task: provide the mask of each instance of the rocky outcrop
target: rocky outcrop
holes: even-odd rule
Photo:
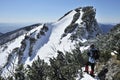
[[[68,25],[64,31],[64,33],[61,38],[61,39],[66,36],[70,33],[71,34],[70,38],[73,42],[73,40],[83,39],[81,38],[89,39],[94,38],[98,35],[103,33],[102,32],[101,29],[100,29],[98,24],[95,18],[96,10],[91,6],[87,6],[89,7],[83,7],[77,8],[75,9],[76,13],[75,15],[74,13],[73,19],[70,25]]]

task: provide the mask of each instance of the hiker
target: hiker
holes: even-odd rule
[[[89,64],[91,68],[90,75],[94,77],[95,77],[94,73],[94,69],[96,61],[99,57],[98,50],[96,49],[94,44],[93,43],[90,47],[90,49],[87,54],[88,54],[89,59],[85,66],[85,71],[83,71],[89,73]]]

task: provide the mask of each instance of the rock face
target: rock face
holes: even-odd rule
[[[73,41],[74,40],[85,38],[86,39],[94,38],[98,35],[103,33],[102,32],[95,18],[96,12],[96,10],[91,6],[87,6],[89,7],[82,7],[75,9],[75,13],[76,12],[74,16],[73,15],[73,19],[70,24],[71,25],[68,25],[64,31],[64,33],[62,37],[64,37],[68,35],[66,34],[72,33],[70,37]]]

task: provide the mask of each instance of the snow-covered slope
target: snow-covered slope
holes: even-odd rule
[[[14,63],[15,65],[22,64],[26,65],[28,64],[30,65],[33,61],[37,59],[37,56],[49,63],[49,58],[52,57],[56,57],[57,55],[57,50],[64,51],[70,51],[70,50],[75,48],[74,45],[79,42],[83,43],[87,40],[93,38],[94,38],[98,35],[101,34],[101,30],[99,27],[95,18],[95,9],[92,7],[85,7],[81,8],[81,7],[74,10],[72,10],[67,14],[63,17],[57,21],[52,23],[46,23],[35,27],[30,29],[31,30],[26,31],[14,39],[11,40],[0,46],[0,64],[3,69],[2,71],[2,75],[4,75],[6,74],[8,69],[12,69],[9,67],[12,66],[13,61],[15,61]],[[1,41],[3,40],[2,38]],[[4,39],[6,39],[5,37]]]
[[[9,57],[7,57],[15,48],[19,48],[21,46],[21,42],[24,38],[26,33],[28,32],[26,31],[31,32],[32,31],[34,27],[37,27],[32,25],[32,28],[30,25],[29,28],[27,27],[16,30],[5,34],[1,36],[0,37],[0,45],[1,43],[0,48],[0,54],[1,52],[0,57],[0,61],[1,61],[0,65],[2,66],[2,64],[5,65],[2,63],[6,63],[6,59]]]

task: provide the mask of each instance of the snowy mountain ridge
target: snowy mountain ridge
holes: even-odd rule
[[[3,43],[3,42],[6,44],[2,44],[0,47],[0,59],[1,63],[0,63],[2,70],[1,75],[2,73],[2,76],[10,75],[9,71],[14,71],[13,67],[15,68],[19,64],[23,64],[25,65],[30,64],[28,65],[32,64],[33,61],[37,59],[38,56],[42,59],[49,63],[49,58],[56,57],[57,55],[57,50],[64,51],[70,51],[70,50],[75,48],[75,44],[80,42],[83,43],[89,39],[94,38],[98,35],[102,33],[101,29],[100,29],[96,20],[95,17],[96,12],[94,8],[92,7],[81,7],[71,11],[63,17],[57,21],[52,23],[47,23],[35,26],[36,25],[30,26],[33,27],[28,30],[27,31],[23,29],[19,30],[17,34],[17,38],[14,34],[10,34],[11,38],[7,36],[8,37],[2,38],[0,36],[0,42]],[[13,62],[16,65],[14,66],[13,66]],[[7,40],[5,43],[4,41],[7,39]]]
[[[0,45],[1,45],[8,42],[13,40],[21,35],[26,33],[35,27],[40,25],[42,24],[33,24],[35,25],[26,26],[26,27],[15,30],[4,34],[1,36],[0,37]]]

